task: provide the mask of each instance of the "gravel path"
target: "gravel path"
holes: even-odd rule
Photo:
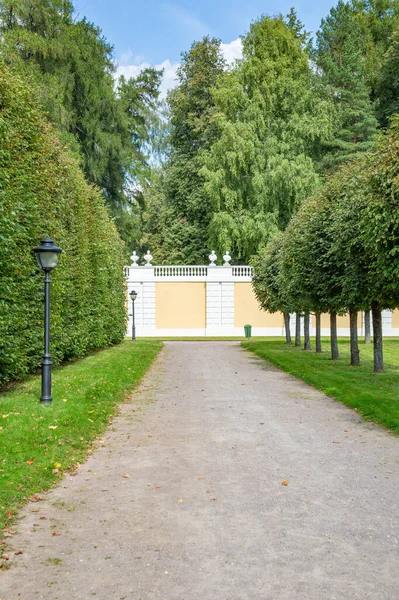
[[[296,600],[399,599],[399,546],[398,515],[399,481],[399,439],[371,424],[361,423],[357,414],[251,355],[234,343],[169,342],[130,403],[125,405],[94,453],[80,469],[40,501],[28,505],[10,543],[11,570],[0,573],[0,600],[96,600]]]

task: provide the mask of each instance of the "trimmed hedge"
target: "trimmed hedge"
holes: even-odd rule
[[[52,273],[51,306],[51,351],[54,364],[76,357],[81,357],[91,350],[120,342],[124,337],[126,325],[126,300],[123,270],[123,246],[100,191],[87,184],[77,162],[62,145],[54,129],[46,120],[29,86],[0,63],[0,384],[19,378],[40,367],[43,350],[44,273],[37,268],[31,249],[44,237],[52,237],[63,250],[58,268]]]

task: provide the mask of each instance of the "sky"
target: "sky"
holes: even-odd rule
[[[337,0],[298,0],[177,0],[173,1],[153,0],[74,0],[77,18],[86,18],[101,28],[104,36],[114,47],[115,59],[119,65],[117,73],[135,77],[143,67],[152,66],[164,69],[163,93],[175,84],[175,75],[180,59],[181,52],[189,50],[192,42],[208,35],[221,39],[226,59],[231,62],[240,56],[240,35],[245,34],[252,22],[263,14],[274,15],[281,13],[285,15],[293,5],[300,19],[309,31],[316,32],[322,19],[337,2]]]

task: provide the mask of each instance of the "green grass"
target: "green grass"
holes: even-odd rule
[[[32,377],[8,392],[0,394],[0,537],[13,521],[19,509],[29,497],[48,489],[61,478],[63,474],[85,458],[95,438],[101,435],[106,429],[110,416],[114,414],[118,406],[137,385],[162,347],[159,341],[126,341],[119,345],[94,353],[83,359],[55,369],[53,373],[53,405],[44,407],[40,403],[40,376]]]
[[[314,350],[306,352],[300,348],[285,345],[284,341],[247,341],[242,343],[243,347],[249,349],[257,355],[296,377],[302,380],[335,399],[354,409],[367,420],[381,424],[399,435],[399,339],[384,339],[384,373],[373,374],[373,346],[360,343],[361,367],[350,367],[349,348],[349,339],[340,339],[339,344],[340,358],[337,362],[330,359],[329,346],[327,339],[323,345],[323,352],[317,355]],[[311,345],[314,349],[314,340]]]

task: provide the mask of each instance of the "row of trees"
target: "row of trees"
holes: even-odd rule
[[[169,113],[167,148],[163,163],[143,192],[143,243],[153,248],[157,262],[202,263],[211,247],[222,253],[228,248],[235,262],[248,262],[251,256],[260,251],[275,232],[284,230],[303,200],[314,192],[327,176],[342,164],[371,149],[379,129],[386,127],[390,116],[399,109],[396,69],[399,49],[399,0],[340,0],[321,24],[314,44],[293,10],[284,18],[263,17],[252,24],[248,33],[242,37],[243,57],[228,69],[223,59],[220,41],[209,37],[193,44],[190,50],[183,54],[178,76],[178,86],[167,96]]]
[[[316,351],[320,351],[320,314],[329,312],[330,316],[332,359],[338,358],[336,327],[337,314],[350,313],[350,329],[351,365],[360,365],[357,331],[357,311],[372,311],[374,338],[374,371],[383,371],[382,332],[381,309],[393,309],[399,306],[399,264],[397,258],[399,251],[399,116],[396,116],[386,134],[376,141],[373,150],[342,167],[303,204],[284,232],[274,236],[264,251],[254,261],[255,271],[254,290],[263,308],[271,312],[281,311],[286,313],[287,333],[289,322],[287,313],[296,312],[305,314],[305,349],[310,349],[309,330],[309,314],[316,312]]]

